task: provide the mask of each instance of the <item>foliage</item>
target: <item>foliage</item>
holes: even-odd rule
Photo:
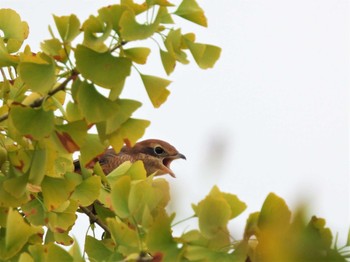
[[[166,213],[166,207],[170,200],[168,183],[162,178],[147,177],[142,162],[125,162],[106,177],[98,163],[92,166],[94,159],[110,145],[117,151],[125,144],[132,145],[142,136],[150,121],[132,118],[132,113],[142,105],[139,101],[119,98],[128,77],[138,74],[154,107],[160,107],[166,100],[170,92],[167,88],[171,81],[167,79],[141,72],[139,66],[147,63],[151,49],[142,45],[150,39],[156,41],[161,63],[167,76],[171,74],[178,63],[187,64],[189,53],[199,67],[205,69],[213,67],[220,55],[220,47],[197,42],[193,33],[182,33],[181,28],[175,28],[174,17],[178,16],[202,26],[207,26],[207,21],[203,11],[195,0],[183,0],[177,7],[166,0],[147,0],[142,4],[137,4],[130,0],[121,0],[120,4],[104,7],[98,10],[98,14],[81,23],[75,15],[53,17],[58,34],[57,38],[51,29],[52,38],[41,42],[41,51],[34,53],[29,46],[22,46],[29,33],[28,26],[14,10],[0,9],[0,28],[3,34],[0,38],[0,71],[2,75],[0,86],[0,169],[0,261],[83,261],[87,256],[90,261],[332,261],[343,261],[348,254],[332,244],[332,236],[323,219],[314,217],[307,223],[300,211],[291,221],[291,213],[283,200],[272,193],[267,197],[260,212],[251,214],[248,218],[243,239],[235,241],[230,235],[227,224],[246,209],[246,205],[233,194],[221,192],[215,185],[205,199],[193,206],[194,218],[198,219],[198,229],[185,232],[179,237],[172,236],[175,214]],[[84,255],[69,233],[76,221],[77,212],[83,212],[104,229],[105,233],[102,238],[86,236]],[[81,174],[74,173],[73,152],[80,152]],[[71,246],[69,252],[60,245]]]

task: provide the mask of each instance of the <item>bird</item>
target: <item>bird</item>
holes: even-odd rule
[[[167,142],[157,139],[149,139],[138,142],[132,147],[125,145],[117,154],[113,148],[109,148],[100,156],[96,158],[96,162],[98,161],[101,166],[103,171],[107,175],[116,168],[123,163],[127,161],[134,162],[140,159],[143,163],[148,176],[154,174],[157,176],[162,175],[168,174],[175,178],[174,172],[170,169],[170,165],[173,160],[180,159],[186,159],[185,155],[178,152],[176,148]],[[79,161],[74,161],[75,171],[80,171],[80,166]]]

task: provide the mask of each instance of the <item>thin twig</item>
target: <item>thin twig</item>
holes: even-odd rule
[[[81,206],[79,206],[80,210],[84,213],[90,218],[90,222],[98,224],[107,234],[110,234],[110,231],[108,227],[97,217],[89,208]]]
[[[50,97],[51,97],[60,91],[66,90],[65,89],[67,85],[70,81],[75,79],[79,73],[78,71],[73,70],[71,75],[67,78],[66,78],[64,82],[63,82],[58,86],[50,91],[48,93],[46,96],[36,99],[34,102],[29,105],[31,108],[35,108],[40,107],[45,100]],[[0,122],[1,122],[7,119],[9,115],[8,113],[5,114],[1,116],[0,117]]]

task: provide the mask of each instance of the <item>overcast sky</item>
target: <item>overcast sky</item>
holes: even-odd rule
[[[159,109],[153,109],[138,77],[128,81],[123,97],[140,99],[145,104],[135,116],[151,120],[152,124],[147,130],[145,138],[157,138],[166,140],[187,156],[187,161],[175,161],[172,166],[177,175],[176,179],[169,178],[173,199],[171,210],[178,212],[177,220],[193,215],[190,203],[198,203],[216,183],[222,191],[231,192],[247,203],[248,208],[230,227],[236,240],[240,238],[245,221],[250,213],[259,210],[268,192],[274,192],[284,198],[291,207],[306,199],[310,214],[324,217],[334,233],[339,231],[340,239],[345,239],[350,225],[349,204],[349,74],[350,70],[349,33],[349,2],[345,0],[216,0],[197,0],[204,9],[210,26],[206,29],[178,20],[183,26],[183,32],[196,32],[198,41],[217,45],[223,48],[221,58],[214,69],[204,71],[197,68],[193,62],[188,66],[179,65],[170,78],[174,81],[169,88],[172,92],[166,103]],[[49,37],[46,25],[54,23],[51,14],[64,15],[75,13],[83,20],[90,14],[96,14],[98,8],[119,1],[46,1],[32,0],[2,1],[0,6],[14,8],[30,26],[30,36],[27,42],[35,51],[41,41]],[[151,62],[156,64],[152,67],[146,67],[144,73],[163,76],[156,52]],[[74,231],[76,235],[84,233],[86,228],[82,227]],[[185,229],[183,224],[174,230],[180,233]]]

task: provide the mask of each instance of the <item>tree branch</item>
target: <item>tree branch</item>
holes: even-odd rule
[[[110,231],[108,227],[100,220],[98,216],[93,213],[88,207],[79,206],[80,210],[84,213],[90,218],[90,222],[98,224],[107,234],[110,234]]]
[[[46,96],[36,99],[34,102],[29,105],[31,108],[35,108],[40,107],[45,100],[50,97],[61,91],[65,90],[65,89],[67,85],[70,81],[75,79],[79,74],[79,72],[74,70],[73,70],[71,75],[67,78],[58,86],[50,91],[48,93]],[[9,114],[7,113],[1,116],[0,117],[0,122],[4,121],[4,120],[8,119]]]

